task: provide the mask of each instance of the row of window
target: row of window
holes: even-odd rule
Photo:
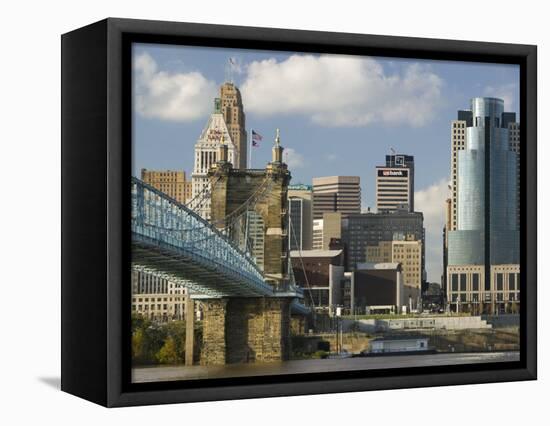
[[[451,274],[451,292],[463,291],[467,291],[467,273]],[[514,273],[507,273],[508,277],[508,290],[513,291],[519,289],[519,281],[518,273],[512,272]],[[496,291],[504,291],[504,273],[495,273]],[[479,291],[480,278],[480,274],[474,273],[471,280],[471,291]]]
[[[173,297],[175,298],[169,297],[160,297],[154,298],[156,297],[149,297],[143,298],[139,297],[141,298],[133,298],[132,301],[133,303],[140,302],[160,302],[165,301],[163,302],[171,301],[169,302],[175,301],[175,302],[179,301],[183,301],[185,299],[182,297]]]
[[[489,302],[492,300],[491,293],[485,293],[485,297],[483,297],[478,293],[451,293],[451,302],[478,302],[482,301]],[[520,296],[519,292],[514,292],[506,293],[500,292],[502,293],[496,293],[496,298],[493,298],[497,301],[510,302],[515,302],[520,301]]]
[[[166,311],[170,309],[167,304],[147,305],[143,305],[139,304],[137,305],[132,305],[132,310],[140,312],[145,311],[145,312],[150,311],[158,311],[162,310]],[[173,309],[171,309],[170,310],[178,311],[182,310],[184,306],[183,304],[179,305],[173,305]]]

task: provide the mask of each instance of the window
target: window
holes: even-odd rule
[[[514,291],[516,287],[516,280],[515,282],[516,274],[514,273],[510,273],[509,276],[509,290]]]
[[[458,291],[458,276],[457,274],[453,274],[451,277],[451,290],[454,292]]]
[[[479,274],[475,273],[473,274],[472,275],[472,291],[475,291],[473,292],[479,291]]]
[[[497,273],[496,279],[497,283],[497,291],[502,291],[503,289],[503,274],[501,273]]]
[[[464,273],[461,274],[460,275],[460,291],[466,291],[466,290],[467,275]]]

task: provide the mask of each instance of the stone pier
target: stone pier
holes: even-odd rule
[[[287,192],[291,176],[283,159],[283,148],[280,144],[280,136],[278,131],[272,151],[272,161],[262,170],[234,169],[227,156],[227,148],[223,143],[220,148],[219,161],[208,171],[211,182],[211,222],[221,229],[226,229],[234,218],[234,213],[253,212],[259,217],[258,226],[263,232],[263,247],[257,249],[255,257],[263,259],[260,266],[266,282],[272,286],[274,293],[287,293],[290,280],[289,271],[288,235]],[[203,309],[203,339],[200,364],[205,365],[217,365],[229,363],[264,362],[287,360],[290,354],[291,317],[290,312],[291,297],[265,297],[237,298],[204,299],[200,302]],[[234,239],[237,244],[245,234]]]
[[[287,360],[290,354],[290,298],[230,298],[226,299],[201,300],[203,315],[203,342],[200,365],[220,365],[228,363],[267,362]]]

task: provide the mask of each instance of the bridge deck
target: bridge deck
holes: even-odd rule
[[[273,287],[265,281],[262,273],[250,256],[243,252],[225,235],[186,206],[134,177],[132,185],[132,263],[135,268],[150,272],[186,286],[194,292],[210,297],[266,297],[277,296],[300,297],[301,293],[292,284],[283,294],[274,291]]]

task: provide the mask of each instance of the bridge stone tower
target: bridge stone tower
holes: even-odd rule
[[[219,161],[209,172],[212,186],[211,199],[211,222],[220,228],[225,228],[234,218],[250,209],[261,217],[263,224],[264,247],[263,254],[263,271],[266,279],[281,296],[260,298],[230,298],[201,301],[203,309],[203,346],[201,356],[201,365],[211,365],[238,362],[275,361],[288,359],[290,351],[290,304],[293,298],[283,295],[289,284],[287,226],[287,190],[291,176],[286,164],[282,160],[283,148],[280,144],[280,137],[278,129],[271,161],[265,169],[234,169],[228,159],[226,146],[220,146]]]
[[[264,256],[263,269],[266,281],[272,284],[278,290],[283,288],[288,282],[288,257],[287,213],[287,191],[291,176],[286,164],[282,160],[283,148],[280,144],[280,137],[278,129],[272,156],[272,162],[268,163],[266,169],[234,169],[229,161],[220,161],[210,170],[209,174],[213,188],[211,195],[211,220],[218,228],[224,228],[233,220],[235,215],[243,213],[242,206],[248,203],[251,209],[260,215],[264,226]],[[224,146],[220,150],[220,158],[226,158]]]

